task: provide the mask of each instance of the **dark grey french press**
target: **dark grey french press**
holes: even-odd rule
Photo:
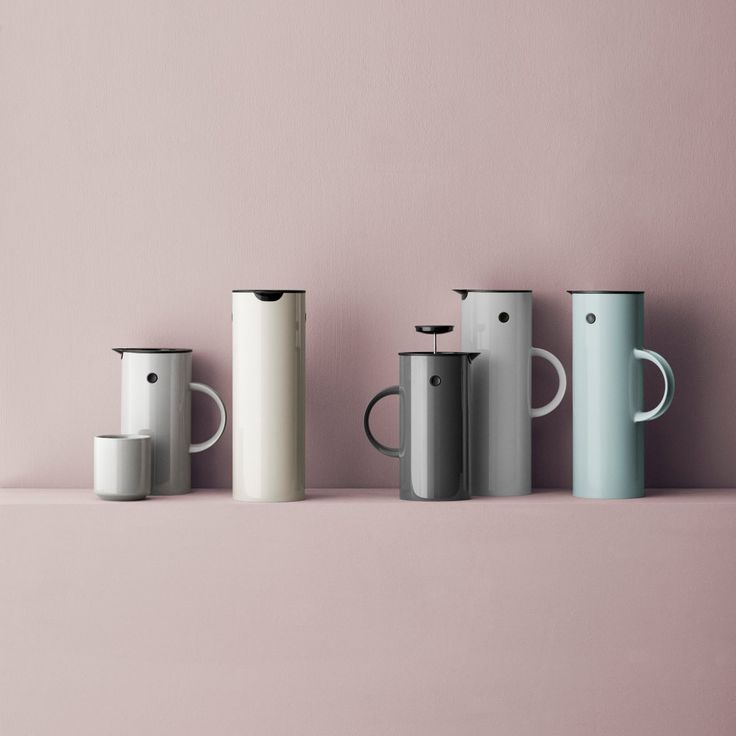
[[[400,352],[400,384],[386,389],[376,394],[367,406],[364,416],[364,429],[370,443],[383,454],[400,459],[400,498],[407,500],[437,501],[470,499],[468,476],[468,372],[472,361],[479,353],[455,352],[437,352],[437,335],[452,332],[453,326],[447,325],[416,326],[417,332],[434,335],[434,352]],[[400,446],[396,448],[387,447],[375,439],[370,428],[370,413],[377,402],[388,395],[398,395],[400,400]]]

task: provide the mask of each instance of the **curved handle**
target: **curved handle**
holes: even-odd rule
[[[400,457],[401,452],[399,448],[391,448],[384,445],[375,439],[371,431],[369,421],[371,412],[376,403],[386,396],[393,395],[400,395],[400,387],[395,385],[381,391],[372,398],[367,407],[364,414],[364,430],[369,441],[379,452],[391,457]]]
[[[190,444],[189,453],[198,453],[210,448],[219,440],[225,430],[227,419],[227,415],[225,407],[222,401],[216,392],[210,387],[205,384],[191,382],[189,388],[193,391],[198,391],[207,395],[215,402],[220,412],[220,422],[218,428],[212,436],[207,440],[203,442]]]
[[[541,407],[535,408],[530,408],[530,417],[535,418],[544,416],[548,414],[558,407],[566,393],[567,383],[566,373],[562,364],[555,355],[548,351],[534,347],[531,347],[531,357],[537,357],[545,359],[553,366],[557,373],[558,379],[558,388],[556,393],[552,400],[547,404]]]
[[[634,422],[643,422],[652,420],[661,417],[668,409],[673,399],[675,387],[674,375],[670,365],[662,356],[653,351],[645,349],[634,349],[634,358],[641,360],[646,360],[654,364],[659,368],[664,380],[664,390],[662,398],[657,406],[653,409],[649,411],[637,411],[634,416]]]

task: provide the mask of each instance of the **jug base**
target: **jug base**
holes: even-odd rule
[[[410,490],[402,490],[400,492],[400,499],[406,501],[431,502],[437,502],[460,501],[469,500],[472,498],[468,492],[458,493],[453,496],[437,497],[432,497],[430,498],[417,495]]]
[[[627,491],[619,493],[615,493],[607,494],[577,491],[573,488],[573,497],[590,500],[625,500],[643,498],[647,495],[644,490],[631,492]]]
[[[264,496],[260,497],[250,496],[243,494],[237,494],[233,491],[233,500],[242,503],[292,503],[305,500],[305,494],[303,491],[299,494],[294,494],[290,496]]]
[[[511,490],[507,491],[499,490],[486,491],[486,490],[475,492],[472,493],[473,497],[497,497],[501,498],[516,497],[521,497],[529,495],[532,493],[531,489],[527,489],[523,490]]]
[[[95,495],[102,500],[111,501],[137,501],[146,499],[149,494],[127,494],[111,493],[95,492]]]
[[[259,504],[282,503],[296,503],[307,499],[304,497],[299,498],[279,499],[249,498],[241,498],[233,497],[233,500],[239,503],[248,504]]]

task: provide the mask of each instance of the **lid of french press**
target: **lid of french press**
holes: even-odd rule
[[[412,351],[408,352],[400,352],[399,355],[404,356],[410,355],[421,356],[465,356],[470,358],[471,360],[478,355],[478,353],[460,352],[437,352],[437,335],[452,332],[455,326],[449,325],[416,325],[415,330],[423,334],[432,334],[434,339],[433,352]]]

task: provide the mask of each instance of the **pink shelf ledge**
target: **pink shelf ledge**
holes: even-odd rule
[[[541,491],[529,497],[432,504],[399,501],[396,489],[315,489],[307,502],[292,504],[238,504],[225,489],[130,503],[103,502],[86,489],[0,489],[0,734],[161,735],[373,736],[377,735],[629,736],[733,736],[736,732],[736,634],[736,489],[660,490],[642,500],[601,502],[575,499],[566,491]]]
[[[569,490],[555,489],[539,489],[528,496],[504,498],[473,498],[470,504],[475,508],[481,505],[534,505],[554,503],[581,506],[618,505],[622,504],[645,505],[675,503],[701,503],[736,504],[736,489],[649,489],[645,498],[620,501],[601,501],[574,498]],[[0,488],[0,505],[70,505],[81,504],[142,506],[141,502],[118,504],[99,500],[90,489],[47,488]],[[311,505],[377,503],[396,503],[400,501],[397,489],[361,488],[344,488],[340,489],[308,489],[306,501]],[[145,500],[143,507],[150,509],[152,503],[161,508],[165,505],[212,505],[233,503],[230,489],[195,489],[190,493],[178,496],[152,497]],[[468,501],[451,504],[414,504],[402,501],[400,505],[467,506]],[[260,506],[265,504],[234,503],[237,506]],[[303,504],[286,504],[287,508]]]

